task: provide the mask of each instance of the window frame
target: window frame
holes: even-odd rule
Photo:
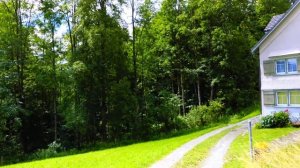
[[[298,73],[297,66],[298,66],[297,63],[297,58],[288,58],[290,59],[286,59],[286,69],[287,67],[286,72],[288,74],[297,74]],[[289,72],[289,60],[294,60],[296,64],[296,68],[295,71],[293,71]]]
[[[300,103],[298,104],[292,104],[291,101],[291,92],[296,91],[296,92],[300,92],[300,90],[289,90],[288,93],[288,98],[289,96],[288,100],[289,106],[296,107],[300,107]]]
[[[300,103],[298,104],[291,104],[291,93],[292,91],[296,91],[300,92],[300,89],[292,89],[290,90],[275,90],[275,95],[276,105],[274,106],[281,107],[300,107]],[[279,104],[278,101],[278,93],[281,93],[279,92],[284,92],[286,93],[287,103],[288,104]]]
[[[299,74],[297,69],[298,65],[297,57],[292,57],[294,58],[289,58],[279,59],[275,60],[275,71],[276,75],[284,75],[295,74]],[[290,60],[295,60],[292,62],[296,63],[296,67],[295,71],[293,71],[289,72],[289,61],[292,61]],[[284,72],[278,72],[278,62],[279,62],[282,61],[284,62]]]
[[[282,75],[286,74],[287,70],[286,64],[286,60],[284,59],[280,59],[275,61],[276,73],[278,75]],[[278,72],[278,63],[279,61],[283,61],[284,63],[285,68],[284,66],[284,72]]]
[[[289,91],[283,90],[279,90],[277,91],[276,92],[276,106],[280,106],[278,107],[285,106],[289,106]],[[284,104],[279,104],[279,103],[278,99],[279,101],[278,94],[279,93],[283,93],[281,92],[286,93],[286,102],[288,103]]]

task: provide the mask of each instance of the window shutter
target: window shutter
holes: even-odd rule
[[[275,62],[272,60],[265,60],[267,61],[263,61],[264,74],[267,75],[274,75],[275,73]]]
[[[300,74],[300,57],[298,57],[297,60],[297,69]]]
[[[263,91],[263,102],[264,100],[263,104],[266,105],[275,105],[275,95],[274,91]]]

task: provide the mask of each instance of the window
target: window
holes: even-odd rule
[[[279,60],[276,61],[276,74],[282,75],[285,74],[294,74],[298,72],[297,61],[296,57],[291,59]]]
[[[276,95],[277,95],[277,105],[280,105],[278,106],[283,105],[288,105],[288,95],[287,97],[288,93],[287,95],[288,92],[284,91],[278,91]]]
[[[280,60],[276,61],[276,73],[279,74],[285,74],[286,70],[286,65],[285,60]]]
[[[297,59],[289,59],[287,60],[288,68],[288,73],[293,73],[297,72]]]
[[[279,106],[300,106],[300,90],[284,90],[280,91],[276,91],[276,105]],[[267,98],[269,97],[264,98],[266,99]],[[265,97],[265,92],[264,95]],[[264,104],[266,105],[265,102]],[[267,104],[270,105],[272,104]],[[267,100],[263,100],[265,101]]]
[[[300,105],[300,91],[290,91],[289,94],[290,92],[289,96],[290,94],[290,105]]]

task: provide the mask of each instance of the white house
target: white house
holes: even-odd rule
[[[275,16],[271,20],[265,30],[266,33],[258,43],[252,48],[252,53],[259,49],[260,65],[261,95],[262,115],[266,115],[280,111],[288,111],[292,120],[296,120],[300,121],[300,0],[297,0],[286,13]]]

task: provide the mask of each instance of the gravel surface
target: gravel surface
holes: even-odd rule
[[[233,130],[226,135],[221,139],[219,141],[211,150],[209,156],[204,160],[203,164],[198,167],[207,168],[222,168],[224,163],[224,159],[229,148],[232,142],[241,134],[248,131],[248,122],[243,122],[245,123],[239,124],[242,126],[238,128]],[[253,124],[252,123],[252,127],[257,121],[258,123],[258,117],[251,119]]]
[[[152,165],[151,168],[170,168],[176,164],[181,159],[182,159],[184,155],[196,146],[207,139],[227,129],[234,128],[232,127],[238,126],[242,126],[248,123],[248,120],[235,124],[232,124],[227,126],[208,133],[201,136],[185,144],[178,148],[174,151],[161,160],[160,160]],[[252,120],[257,118],[259,117],[255,117],[250,120]],[[212,154],[211,157],[214,157]],[[227,146],[231,144],[229,142],[229,144]],[[225,148],[227,147],[225,146],[224,146]],[[236,135],[231,135],[234,136]]]

